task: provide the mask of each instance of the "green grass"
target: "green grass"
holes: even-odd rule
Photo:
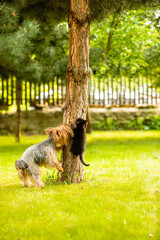
[[[58,240],[79,239],[128,240],[133,239],[135,240],[160,239],[160,131],[137,132],[124,131],[120,132],[95,132],[88,136],[87,147],[85,157],[85,162],[92,164],[85,168],[85,182],[76,185],[58,184],[53,184],[46,185],[44,189],[30,188],[24,188],[21,184],[14,166],[15,160],[20,158],[24,150],[29,146],[45,139],[45,136],[23,136],[21,144],[15,143],[13,136],[0,137],[0,239],[17,239],[41,240],[51,239]],[[48,170],[42,169],[42,177],[45,182]]]

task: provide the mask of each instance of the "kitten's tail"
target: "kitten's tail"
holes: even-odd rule
[[[80,159],[83,164],[83,165],[88,166],[90,166],[90,164],[87,164],[84,162],[82,154],[80,155]]]

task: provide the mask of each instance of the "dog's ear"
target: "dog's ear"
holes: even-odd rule
[[[52,137],[54,128],[50,127],[44,130],[46,134],[48,134],[49,137]]]
[[[45,129],[45,131],[48,135],[48,136],[53,138],[55,143],[57,144],[57,143],[61,145],[61,146],[66,145],[67,145],[70,140],[74,135],[73,131],[72,130],[69,126],[65,125],[62,125],[58,126],[54,128],[49,128]]]

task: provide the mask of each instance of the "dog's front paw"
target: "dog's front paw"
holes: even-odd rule
[[[37,182],[32,185],[35,187],[41,187],[42,188],[46,185],[41,181]]]
[[[62,167],[58,170],[61,172],[64,172],[63,168]]]

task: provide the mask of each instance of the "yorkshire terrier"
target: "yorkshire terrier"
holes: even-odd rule
[[[33,181],[35,187],[44,187],[44,183],[42,182],[41,177],[40,166],[44,166],[47,168],[52,168],[52,167],[56,168],[63,173],[63,169],[60,162],[56,159],[56,152],[69,142],[72,137],[74,136],[73,132],[69,126],[65,125],[60,125],[60,126],[53,128],[48,128],[44,131],[49,135],[48,139],[34,145],[25,150],[20,160],[16,160],[15,165],[16,168],[18,172],[18,175],[24,186],[29,187],[31,186],[31,181]]]

